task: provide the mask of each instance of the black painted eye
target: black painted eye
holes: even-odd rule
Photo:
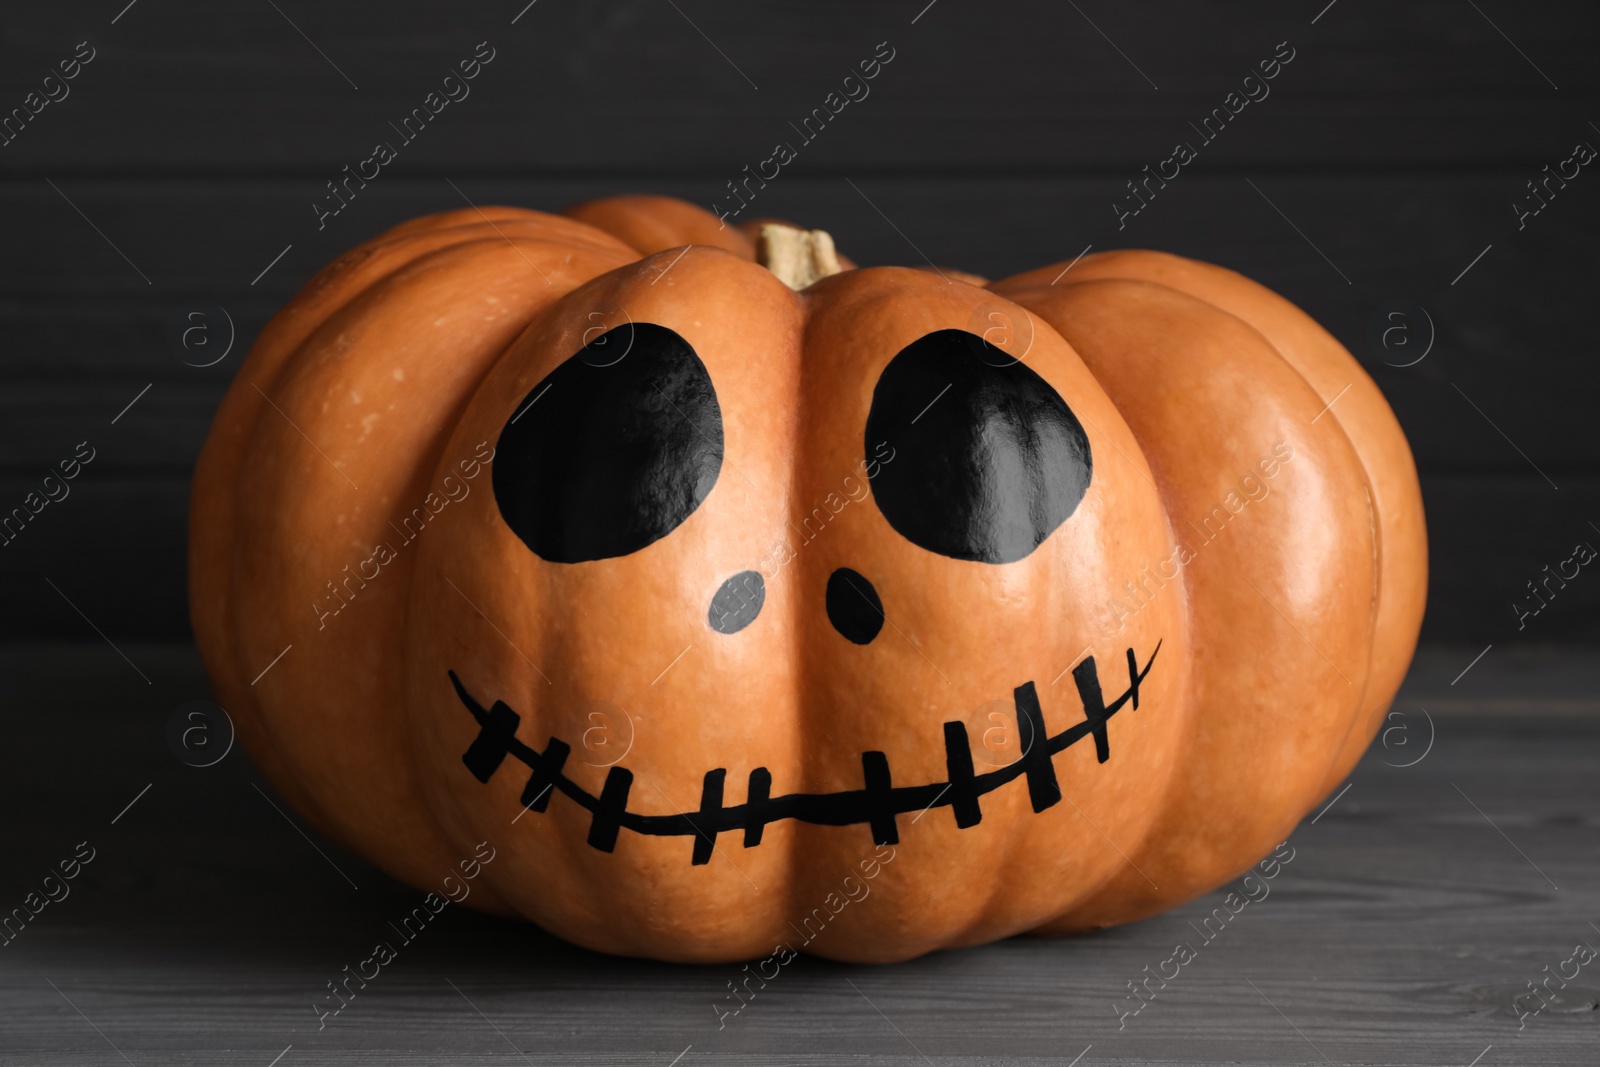
[[[708,612],[708,622],[715,631],[722,634],[733,634],[753,623],[764,605],[765,589],[764,580],[758,571],[746,570],[726,580],[713,597]]]
[[[673,532],[702,503],[717,480],[724,455],[721,410],[707,370],[690,345],[670,328],[639,322],[612,329],[560,365],[530,391],[500,434],[492,470],[494,495],[505,523],[537,555],[550,562],[575,563],[628,555]]]
[[[882,602],[873,584],[862,575],[850,568],[838,568],[829,577],[825,593],[825,608],[830,621],[839,633],[854,643],[864,645],[870,643],[882,629],[885,619]]]
[[[876,386],[865,430],[868,452],[883,441],[893,447],[894,460],[883,463],[870,485],[878,507],[893,528],[914,544],[946,557],[1000,564],[1024,559],[1074,512],[1091,482],[1092,460],[1088,439],[1079,421],[1056,391],[1037,373],[974,334],[950,328],[931,333],[907,346],[888,363]]]

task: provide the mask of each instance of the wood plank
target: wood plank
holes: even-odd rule
[[[1125,169],[1156,161],[1284,40],[1297,52],[1225,151],[1240,166],[1454,166],[1487,162],[1538,163],[1585,133],[1583,102],[1597,85],[1590,54],[1596,14],[1577,0],[1519,8],[1425,0],[1396,14],[1381,6],[1267,3],[1198,7],[1168,0],[1127,10],[1100,0],[1080,6],[1028,3],[999,15],[981,5],[903,3],[866,13],[842,4],[745,6],[725,0],[607,9],[545,4],[522,12],[523,3],[465,3],[445,10],[414,0],[373,11],[328,5],[251,5],[222,20],[191,0],[135,8],[116,23],[70,8],[32,12],[12,33],[13,56],[0,80],[0,97],[13,106],[85,37],[99,50],[63,102],[47,106],[0,162],[28,173],[104,173],[107,166],[153,173],[310,171],[320,181],[358,159],[485,39],[497,53],[459,104],[447,105],[416,150],[435,172],[592,173],[734,172],[759,160],[885,39],[896,50],[893,62],[806,153],[804,167],[909,172],[1052,168]]]
[[[1541,642],[1536,630],[1523,642],[1489,641],[1494,634],[1482,634],[1484,640],[1476,644],[1426,643],[1419,648],[1393,707],[1402,713],[1390,723],[1402,729],[1388,736],[1386,759],[1392,764],[1402,764],[1422,755],[1428,743],[1427,715],[1513,716],[1530,701],[1537,703],[1549,729],[1561,730],[1557,716],[1600,717],[1600,654],[1591,640],[1578,645]]]

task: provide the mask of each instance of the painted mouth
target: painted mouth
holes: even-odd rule
[[[982,820],[981,797],[1024,777],[1034,813],[1045,811],[1063,799],[1052,757],[1081,740],[1092,736],[1099,764],[1111,758],[1107,722],[1125,706],[1139,707],[1139,690],[1161,647],[1159,641],[1141,670],[1132,647],[1126,650],[1129,687],[1109,703],[1104,700],[1094,656],[1087,658],[1071,670],[1085,719],[1050,738],[1033,681],[1013,690],[1019,737],[1029,740],[1019,759],[993,770],[976,774],[966,724],[958,720],[943,723],[948,781],[908,786],[893,786],[888,756],[880,751],[861,752],[863,787],[839,792],[771,795],[772,775],[764,766],[751,770],[744,804],[723,805],[727,769],[718,767],[705,773],[699,810],[674,814],[643,814],[626,808],[635,775],[625,767],[612,765],[597,797],[562,773],[572,747],[552,735],[541,753],[516,737],[522,716],[500,700],[486,710],[467,690],[454,671],[447,672],[456,693],[479,726],[479,733],[461,759],[479,783],[488,783],[509,755],[531,772],[520,797],[525,811],[546,812],[552,793],[561,793],[592,815],[586,843],[602,852],[613,852],[621,829],[646,836],[693,837],[692,865],[708,864],[720,833],[742,831],[744,848],[760,845],[766,825],[786,819],[827,826],[868,825],[875,845],[898,844],[898,815],[950,806],[959,829],[975,826]]]

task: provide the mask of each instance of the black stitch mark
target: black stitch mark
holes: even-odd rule
[[[875,844],[898,844],[897,815],[951,806],[958,827],[964,829],[982,822],[981,797],[1020,777],[1026,777],[1033,811],[1042,812],[1063,799],[1052,757],[1085,737],[1094,736],[1098,763],[1110,759],[1107,721],[1127,705],[1138,707],[1139,690],[1162,646],[1159,641],[1141,671],[1132,649],[1128,649],[1129,687],[1108,705],[1104,701],[1093,656],[1087,658],[1072,671],[1086,718],[1043,743],[1031,745],[1015,763],[975,775],[966,726],[957,720],[943,724],[949,781],[910,786],[894,786],[887,755],[879,751],[862,752],[863,788],[832,793],[771,795],[772,776],[765,767],[750,771],[746,803],[723,806],[726,768],[713,769],[705,774],[700,808],[693,812],[652,816],[626,810],[634,773],[618,765],[611,768],[598,798],[565,776],[562,769],[571,748],[553,736],[541,754],[515,737],[521,716],[499,700],[487,710],[470,694],[453,670],[448,675],[459,698],[481,727],[462,760],[474,777],[486,784],[509,755],[531,770],[522,794],[524,808],[544,812],[552,792],[559,791],[592,814],[587,843],[603,852],[612,852],[622,829],[647,836],[693,836],[692,865],[709,863],[718,833],[744,830],[744,848],[760,845],[766,824],[786,819],[831,826],[868,824]],[[1013,690],[1021,736],[1045,737],[1044,715],[1031,680]]]
[[[723,789],[727,773],[725,769],[718,768],[707,772],[704,778],[700,812],[705,815],[714,812],[722,807]],[[715,846],[715,839],[717,831],[713,829],[700,828],[700,835],[695,840],[692,861],[693,865],[703,865],[708,863]]]
[[[880,751],[868,751],[861,754],[866,799],[867,819],[870,825],[875,845],[894,845],[899,843],[891,773],[886,754]]]
[[[1109,759],[1109,741],[1105,723],[1109,716],[1104,704],[1092,656],[1073,669],[1073,676],[1085,709],[1086,723],[1094,737],[1098,762],[1103,763]],[[1127,695],[1136,701],[1138,681],[1134,674]]]
[[[625,768],[613,766],[610,770],[597,803],[593,809],[593,817],[587,840],[589,845],[603,852],[613,851],[623,820],[627,814],[626,805],[633,779],[633,773]]]
[[[1016,763],[1023,766],[1034,812],[1043,811],[1059,802],[1062,795],[1055,773],[1052,750],[1043,745],[1029,744]],[[1030,739],[1047,737],[1047,730],[1034,685],[1031,681],[1015,689],[1014,698],[1018,719],[1019,736]],[[1094,688],[1095,700],[1099,699],[1098,681],[1093,676],[1092,656],[1090,658],[1090,681]],[[1079,687],[1087,712],[1090,706],[1081,681]]]
[[[969,740],[965,724],[958,720],[944,723],[944,734],[952,809],[959,829],[964,829],[979,823],[982,817]]]
[[[747,796],[747,806],[751,811],[750,821],[746,824],[744,846],[750,848],[760,844],[764,833],[765,821],[758,813],[763,810],[770,796],[772,777],[770,771],[763,767],[758,767],[750,772]]]

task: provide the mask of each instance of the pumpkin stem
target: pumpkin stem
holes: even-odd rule
[[[756,260],[792,289],[802,290],[819,280],[842,271],[831,235],[821,230],[808,231],[779,223],[766,223],[761,226],[756,243]]]

